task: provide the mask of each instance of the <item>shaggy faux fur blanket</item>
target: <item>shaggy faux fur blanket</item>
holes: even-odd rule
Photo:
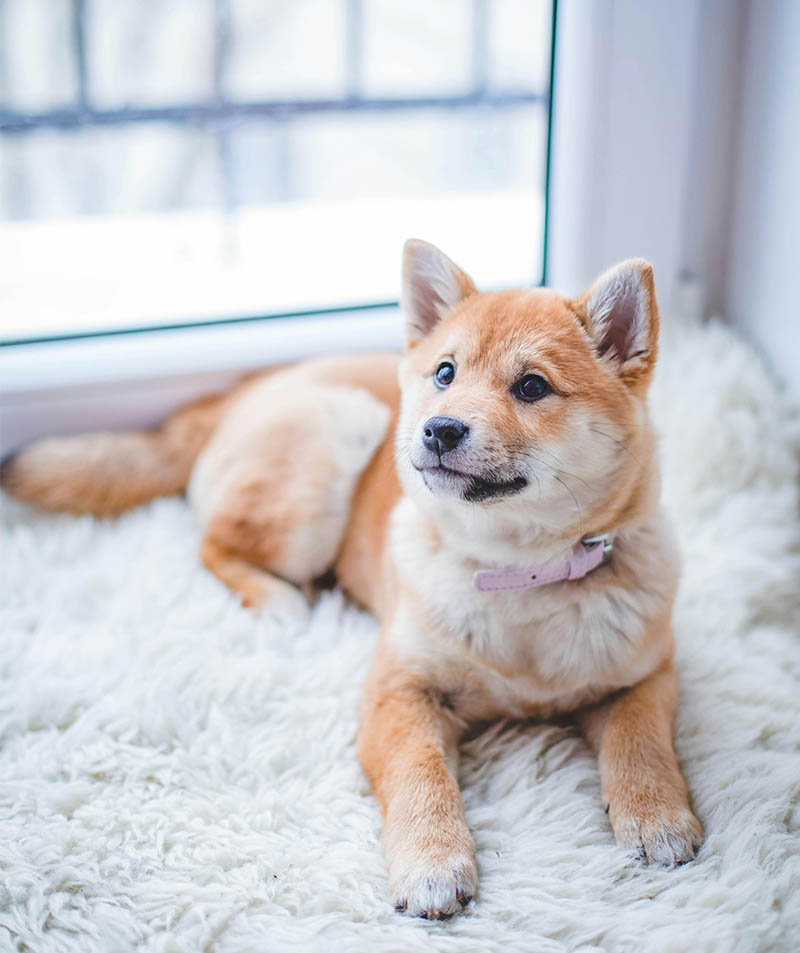
[[[722,325],[682,330],[664,344],[651,404],[663,438],[664,492],[681,537],[686,567],[675,616],[681,695],[676,744],[707,839],[695,862],[674,870],[645,868],[616,846],[601,804],[596,760],[571,728],[532,724],[500,724],[466,744],[461,772],[466,812],[475,837],[481,881],[480,900],[450,922],[429,922],[401,917],[390,906],[379,838],[380,814],[355,759],[354,742],[359,693],[376,636],[376,623],[332,593],[323,598],[307,627],[290,633],[238,606],[233,596],[198,564],[196,531],[184,500],[163,499],[114,521],[45,516],[5,500],[3,525],[0,675],[0,950],[54,951],[369,951],[503,951],[789,951],[800,946],[800,617],[795,423],[754,355]]]

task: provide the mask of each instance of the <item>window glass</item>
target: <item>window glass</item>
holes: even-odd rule
[[[396,301],[401,243],[412,234],[438,243],[486,286],[539,281],[541,275],[551,39],[551,0],[134,0],[5,0],[0,6],[0,339],[5,342]]]

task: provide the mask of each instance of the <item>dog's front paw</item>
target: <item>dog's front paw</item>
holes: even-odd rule
[[[460,911],[477,895],[478,878],[474,855],[470,853],[454,853],[434,858],[423,852],[416,856],[409,856],[394,865],[390,875],[390,887],[392,899],[397,910],[413,916],[429,919],[445,919]]]
[[[611,805],[609,813],[615,836],[620,846],[633,850],[646,863],[673,867],[687,862],[693,859],[702,841],[702,827],[689,808],[683,804],[675,806],[651,801],[647,804],[628,808]]]

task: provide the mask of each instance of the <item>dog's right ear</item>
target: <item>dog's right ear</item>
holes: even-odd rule
[[[402,277],[402,306],[406,321],[406,334],[408,346],[412,347],[428,334],[439,321],[462,300],[477,290],[470,277],[436,247],[419,239],[409,239],[404,245]]]

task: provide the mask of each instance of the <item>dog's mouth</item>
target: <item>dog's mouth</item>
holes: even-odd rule
[[[440,462],[436,465],[423,467],[414,465],[416,470],[420,473],[428,489],[435,492],[451,488],[459,493],[462,499],[469,502],[480,502],[512,495],[519,492],[527,486],[527,479],[521,475],[505,480],[498,480],[448,467]]]

